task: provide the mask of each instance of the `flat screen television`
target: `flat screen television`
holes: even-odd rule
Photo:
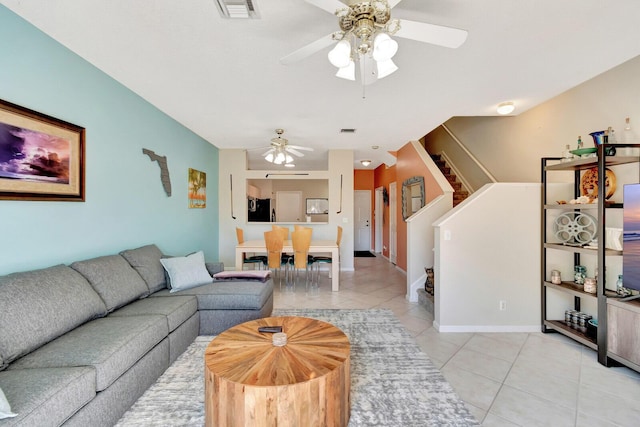
[[[623,196],[624,207],[623,208],[623,286],[629,289],[640,290],[640,184],[629,184],[624,185]]]

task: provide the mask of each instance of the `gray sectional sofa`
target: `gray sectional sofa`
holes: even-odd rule
[[[17,417],[0,419],[0,427],[15,426],[112,426],[135,401],[193,341],[197,335],[214,335],[238,323],[270,315],[273,307],[273,284],[271,280],[233,280],[217,281],[177,292],[170,292],[161,262],[163,255],[154,244],[108,256],[0,277],[0,387]],[[205,264],[211,275],[223,269],[221,264]]]

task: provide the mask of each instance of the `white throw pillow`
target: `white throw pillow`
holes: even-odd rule
[[[203,251],[200,251],[185,257],[164,258],[160,260],[169,277],[170,292],[172,293],[210,283],[214,281],[206,268]]]
[[[0,389],[0,419],[8,418],[17,416],[17,414],[11,412],[11,409],[8,401],[1,388]]]

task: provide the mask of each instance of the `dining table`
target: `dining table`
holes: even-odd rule
[[[332,291],[339,292],[339,273],[340,269],[339,262],[339,247],[335,240],[312,240],[309,250],[309,254],[323,254],[330,253],[332,258],[331,267],[331,275]],[[243,253],[267,253],[266,246],[264,239],[258,239],[256,240],[248,240],[236,245],[235,270],[240,272],[243,268]],[[293,246],[291,240],[284,240],[283,253],[293,253]]]

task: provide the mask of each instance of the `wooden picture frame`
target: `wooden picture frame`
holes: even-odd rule
[[[82,203],[85,199],[85,129],[78,126],[5,101],[0,100],[0,200],[77,201]]]

